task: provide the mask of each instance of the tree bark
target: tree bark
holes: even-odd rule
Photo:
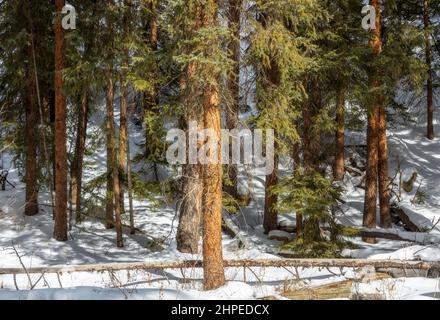
[[[427,139],[432,140],[435,138],[433,117],[434,110],[433,105],[433,91],[432,58],[432,54],[429,28],[430,28],[429,0],[424,0],[424,12],[425,46],[425,53],[426,63],[428,67],[427,93]]]
[[[263,225],[265,234],[267,234],[271,231],[278,229],[278,210],[277,208],[278,196],[271,191],[271,188],[276,186],[278,183],[278,172],[279,160],[277,155],[275,155],[274,164],[274,171],[270,174],[266,176],[265,189],[265,200],[264,217],[264,221]]]
[[[127,180],[128,188],[129,208],[130,228],[130,234],[135,235],[136,231],[134,220],[134,213],[133,200],[132,179],[132,169],[131,162],[130,149],[130,145],[128,142],[127,147]]]
[[[114,188],[115,218],[116,240],[117,247],[121,248],[122,247],[124,246],[123,242],[122,229],[122,216],[121,218],[122,213],[120,200],[121,198],[120,191],[120,186],[118,170],[118,163],[114,160],[113,167],[113,184]]]
[[[299,141],[293,144],[293,152],[292,156],[293,160],[293,166],[294,174],[298,175],[301,171],[301,163],[300,154],[301,150]],[[297,213],[296,216],[296,231],[297,237],[302,237],[304,229],[303,216],[302,214]],[[298,122],[294,125],[296,126],[296,130],[299,131],[298,128]]]
[[[230,104],[226,108],[226,119],[227,129],[230,130],[238,129],[239,123],[240,90],[240,39],[241,41],[240,32],[241,27],[240,20],[241,14],[242,0],[229,0],[229,28],[233,37],[228,46],[230,54],[229,57],[234,63],[233,69],[229,76],[228,82],[228,86],[231,98]],[[232,151],[230,151],[230,163],[228,167],[228,174],[230,182],[230,186],[225,189],[232,197],[238,199],[238,183],[237,179],[238,173],[238,167],[236,164],[232,164]],[[239,140],[235,137],[231,138],[237,143]]]
[[[336,122],[337,127],[336,134],[336,149],[334,169],[334,177],[335,181],[343,181],[345,174],[345,93],[343,88],[340,88],[337,93],[337,99]]]
[[[179,202],[179,224],[176,237],[178,250],[183,253],[189,253],[194,254],[198,253],[200,234],[200,228],[202,216],[203,169],[200,163],[190,163],[189,153],[196,153],[200,145],[198,142],[197,146],[197,150],[192,150],[189,145],[189,133],[187,132],[187,157],[188,163],[182,167],[183,184],[182,185],[181,198]],[[186,108],[185,123],[186,130],[189,129],[190,122],[196,122],[198,131],[203,129],[203,110],[200,105],[199,101],[202,94],[197,83],[194,78],[197,68],[196,63],[190,63],[182,74],[180,81],[180,93],[183,106]],[[194,24],[194,29],[198,30],[201,26],[200,8],[197,8],[197,18]]]
[[[367,144],[367,162],[366,185],[365,202],[363,222],[363,226],[370,229],[376,227],[377,192],[378,159],[378,137],[377,132],[378,126],[377,122],[378,118],[378,109],[374,107],[374,110],[370,111],[368,117]],[[375,240],[371,238],[364,238],[364,242],[375,242]]]
[[[107,183],[106,206],[106,220],[105,225],[108,230],[114,227],[114,179],[113,177],[115,173],[114,170],[114,164],[116,161],[115,156],[114,121],[114,108],[113,104],[114,100],[114,86],[112,77],[112,73],[110,70],[107,75],[106,98],[106,133],[107,155]]]
[[[148,2],[148,8],[150,11],[150,18],[147,25],[147,44],[155,55],[158,48],[158,16],[157,9],[158,5],[157,0]],[[158,97],[159,89],[157,84],[159,73],[158,69],[154,68],[150,74],[150,78],[153,84],[148,92],[144,95],[144,114],[150,113],[157,114],[158,112],[157,108],[159,101]],[[146,142],[145,146],[146,150],[146,159],[152,162],[155,180],[159,182],[159,178],[156,152],[157,144],[151,142],[155,140],[150,129],[146,127],[145,136]]]
[[[378,157],[379,141],[379,107],[373,104],[373,110],[369,110],[368,118],[367,141],[367,162],[366,185],[365,202],[363,222],[364,227],[373,228],[376,226],[376,215],[378,191],[378,171],[379,161]],[[373,55],[376,56],[380,55],[382,49],[381,34],[381,5],[380,0],[373,0],[372,4],[376,10],[376,27],[373,33],[370,43],[373,50]],[[374,243],[376,239],[367,237],[363,239],[365,242]],[[372,86],[379,87],[379,82],[373,79]],[[377,72],[375,72],[374,77],[378,76]],[[375,104],[378,102],[375,99]]]
[[[26,193],[24,214],[27,216],[33,216],[39,213],[38,200],[38,184],[37,153],[37,134],[36,130],[37,116],[37,95],[36,82],[37,80],[35,66],[31,67],[31,61],[33,61],[34,54],[32,45],[28,45],[26,53],[30,62],[26,65],[25,72],[26,85],[23,97],[23,101],[25,112],[25,124],[26,146],[26,166],[25,173]],[[31,42],[33,41],[33,30],[29,7],[25,5],[26,14],[28,21],[27,31]]]
[[[82,182],[83,164],[85,148],[88,118],[89,106],[89,93],[86,87],[82,96],[79,110],[75,151],[71,172],[71,183],[70,187],[71,191],[70,197],[71,205],[70,215],[72,218],[75,213],[75,223],[81,223],[81,204]]]
[[[273,230],[278,230],[278,211],[277,207],[278,201],[278,196],[272,192],[272,188],[277,186],[278,182],[279,164],[279,159],[276,154],[278,151],[278,146],[275,140],[275,144],[274,148],[275,152],[274,159],[274,168],[273,172],[266,176],[265,189],[265,199],[264,220],[263,225],[265,233],[266,234]],[[265,75],[270,85],[276,87],[280,85],[281,78],[279,67],[275,61],[272,61],[270,69],[265,70]],[[275,137],[276,139],[277,132],[275,132]],[[273,112],[277,112],[274,109]]]
[[[379,191],[380,213],[380,223],[381,227],[386,228],[392,228],[392,221],[390,211],[390,184],[388,164],[388,153],[387,128],[387,124],[385,107],[381,104],[378,110],[378,133],[379,137],[378,142],[378,171]]]
[[[203,252],[204,274],[204,286],[206,290],[213,290],[225,284],[225,279],[223,263],[222,242],[222,175],[221,152],[221,121],[220,98],[218,88],[212,85],[205,89],[204,98],[204,125],[205,129],[213,129],[216,135],[217,141],[217,153],[216,157],[217,163],[213,164],[204,165],[203,170],[203,203],[202,207],[203,227]],[[208,150],[209,157],[214,150]],[[216,19],[212,16],[212,20]]]
[[[55,191],[56,195],[55,200],[55,215],[54,238],[59,241],[67,241],[67,160],[66,141],[67,137],[66,132],[66,98],[63,92],[63,81],[62,72],[64,68],[64,31],[61,24],[61,11],[65,4],[65,0],[55,0],[57,15],[55,23],[55,112],[55,151],[56,165]]]
[[[128,108],[128,92],[127,87],[125,83],[125,77],[122,77],[121,90],[120,115],[119,140],[118,157],[119,171],[119,197],[117,201],[119,202],[118,206],[121,208],[121,212],[124,212],[124,192],[126,180],[127,155],[128,133],[128,120],[127,116]]]

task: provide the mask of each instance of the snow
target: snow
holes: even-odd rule
[[[135,224],[142,232],[135,235],[124,234],[124,249],[116,248],[114,230],[108,230],[97,220],[90,219],[69,231],[69,241],[63,243],[52,240],[53,224],[49,204],[51,199],[45,191],[39,194],[40,214],[34,217],[23,216],[24,185],[20,180],[8,154],[4,154],[3,163],[6,168],[11,168],[9,178],[17,187],[0,193],[0,268],[12,267],[21,268],[20,258],[26,269],[38,266],[97,264],[101,263],[177,261],[202,258],[201,252],[194,255],[181,254],[176,250],[175,235],[177,222],[174,204],[166,202],[157,209],[151,200],[135,199]],[[281,299],[284,288],[293,280],[305,287],[313,287],[359,277],[358,271],[348,269],[340,270],[261,268],[227,268],[226,272],[227,284],[218,290],[207,292],[202,290],[203,272],[199,269],[134,271],[104,272],[77,272],[62,274],[31,275],[31,281],[24,275],[0,275],[0,299],[102,299],[106,300],[129,299],[191,299],[195,300],[212,299],[256,299],[270,297]],[[428,236],[440,237],[439,221],[440,215],[440,138],[430,142],[424,138],[423,124],[390,129],[390,174],[394,173],[399,160],[405,178],[416,170],[419,175],[418,183],[427,195],[425,203],[417,205],[412,203],[416,190],[409,194],[403,194],[400,205],[418,226],[429,231]],[[245,168],[240,167],[240,188],[247,186],[252,192],[253,202],[232,218],[251,245],[245,249],[238,249],[237,240],[227,236],[223,237],[223,251],[225,259],[278,259],[273,253],[279,248],[280,242],[268,240],[261,225],[264,205],[264,174],[249,178]],[[397,278],[363,283],[355,282],[352,293],[375,294],[387,299],[439,299],[439,279],[415,278]],[[377,244],[366,244],[354,238],[357,249],[345,250],[342,255],[355,258],[440,261],[440,247],[435,245],[424,245],[401,241],[379,240]],[[348,226],[362,226],[364,191],[356,186],[361,182],[348,175],[344,182],[345,193],[343,199],[346,203],[337,217],[338,221]],[[84,173],[86,182],[105,172],[105,146],[99,146],[94,154],[88,156],[86,161],[91,164]],[[133,158],[139,151],[139,145],[142,141],[142,130],[130,125],[130,145]],[[103,112],[98,112],[93,115],[89,133],[94,136],[102,127]],[[362,144],[365,138],[364,133],[347,133],[347,144]],[[295,215],[286,215],[281,218],[283,227],[295,226]],[[169,176],[170,170],[161,166],[160,173],[161,177]],[[403,228],[396,227],[392,232],[405,236]],[[288,169],[288,160],[282,159],[282,172]],[[144,167],[138,163],[133,169],[139,171]],[[440,133],[439,123],[435,126]]]

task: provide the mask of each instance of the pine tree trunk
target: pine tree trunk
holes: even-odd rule
[[[114,164],[116,161],[115,153],[114,122],[114,86],[112,78],[112,73],[110,70],[107,75],[106,98],[106,133],[107,155],[107,183],[106,206],[106,214],[105,225],[108,230],[114,227],[114,179],[113,177],[115,173],[114,170]]]
[[[337,127],[336,134],[336,149],[334,169],[334,177],[335,181],[343,181],[345,174],[345,112],[345,94],[344,89],[340,88],[337,93],[337,99],[336,122]]]
[[[124,246],[123,242],[122,231],[122,214],[120,198],[121,198],[120,192],[121,194],[120,186],[118,170],[118,163],[114,160],[113,167],[113,181],[114,195],[114,199],[115,207],[114,205],[115,217],[116,240],[117,247],[121,248],[122,247]]]
[[[63,81],[62,72],[64,68],[64,31],[61,24],[61,11],[65,4],[65,0],[55,0],[57,15],[55,25],[55,153],[56,165],[55,191],[56,195],[55,200],[55,215],[54,238],[59,241],[67,241],[67,162],[66,139],[66,98],[63,92]]]
[[[30,61],[33,61],[34,51],[33,45],[28,45],[26,53],[30,62],[26,66],[25,73],[26,85],[23,100],[25,112],[25,124],[26,146],[26,166],[25,173],[26,193],[24,214],[27,216],[33,216],[39,213],[38,200],[38,186],[37,153],[37,140],[36,136],[37,110],[37,98],[36,81],[35,66],[31,66]],[[32,41],[33,36],[32,23],[28,6],[25,6],[26,14],[29,19],[27,28],[28,34]]]
[[[270,174],[266,176],[265,189],[265,199],[264,220],[263,225],[265,234],[267,234],[271,231],[278,229],[278,212],[277,208],[278,196],[271,192],[271,188],[276,186],[278,183],[278,170],[279,160],[277,155],[275,155],[274,164],[274,171]]]
[[[215,155],[216,163],[203,165],[203,184],[202,207],[203,233],[203,254],[204,276],[204,286],[205,290],[212,290],[220,287],[225,284],[225,278],[223,261],[222,242],[222,173],[222,142],[220,94],[218,83],[205,84],[203,95],[203,124],[205,129],[210,129],[215,133],[217,145],[217,150],[208,150],[208,157]],[[218,11],[218,5],[216,0],[210,0],[203,9],[202,16],[202,27],[214,27],[217,23],[216,18]]]
[[[198,250],[200,235],[201,213],[203,184],[202,175],[203,174],[202,167],[199,163],[188,163],[182,167],[183,182],[181,195],[181,199],[179,205],[179,223],[176,238],[177,244],[177,248],[180,252],[185,253],[197,254]],[[196,97],[201,94],[194,87],[194,81],[195,65],[191,63],[181,77],[180,87],[182,99],[182,103],[186,108],[186,129],[189,129],[189,123],[195,121],[198,125],[197,130],[203,129],[203,110],[198,106]],[[189,152],[198,152],[195,150],[190,150],[189,145],[189,136],[187,133],[187,156],[189,161]]]
[[[272,188],[277,186],[278,182],[279,166],[279,158],[275,153],[274,158],[274,168],[273,172],[266,176],[265,189],[265,205],[263,223],[264,231],[267,235],[270,231],[278,229],[278,211],[277,207],[278,203],[278,196],[271,191]],[[280,82],[280,78],[281,74],[278,65],[274,62],[273,62],[270,69],[264,71],[270,84],[275,87],[279,86]],[[278,147],[276,141],[274,148],[276,154],[278,151]],[[275,135],[277,134],[275,131]]]
[[[136,231],[135,229],[134,220],[134,213],[133,200],[132,179],[132,169],[131,162],[130,149],[130,145],[128,142],[127,147],[127,178],[128,190],[129,208],[130,228],[130,234],[134,235]]]
[[[118,202],[122,213],[124,212],[124,192],[126,180],[126,169],[127,165],[126,161],[128,138],[128,120],[127,116],[128,108],[128,94],[127,87],[124,83],[125,81],[125,77],[122,77],[120,112],[119,142],[118,154],[119,174],[119,198]]]
[[[231,97],[230,104],[227,105],[226,110],[226,115],[227,129],[230,130],[238,129],[239,123],[240,86],[240,31],[241,27],[240,20],[241,14],[242,0],[229,0],[229,28],[234,38],[230,41],[229,45],[230,59],[234,62],[234,66],[228,80],[228,86]],[[238,183],[237,179],[238,173],[238,167],[236,164],[232,164],[232,152],[231,150],[230,159],[230,163],[228,169],[228,174],[230,182],[230,186],[225,189],[233,198],[238,198]],[[238,139],[233,137],[232,136],[233,141],[235,138],[235,143],[238,143]]]
[[[432,58],[432,54],[429,27],[430,29],[429,0],[424,0],[424,17],[425,39],[425,52],[426,64],[428,67],[427,93],[427,139],[433,140],[435,136],[434,131],[433,112],[434,114],[433,101],[433,91]]]
[[[147,44],[154,53],[156,53],[158,46],[158,19],[157,8],[158,4],[156,1],[152,1],[147,4],[151,14],[150,21],[149,19],[147,26],[147,33],[148,35]],[[148,93],[145,94],[144,103],[144,113],[157,113],[158,97],[159,89],[157,85],[158,74],[158,70],[153,70],[150,75],[150,79],[154,82]],[[157,145],[150,143],[153,137],[151,137],[151,132],[147,127],[146,132],[146,151],[146,159],[152,161],[155,181],[159,181],[158,168],[156,161],[157,161],[155,154]]]
[[[38,204],[38,192],[37,181],[38,183],[37,174],[37,149],[36,130],[37,117],[36,113],[37,109],[35,102],[35,97],[32,84],[35,78],[27,71],[27,75],[26,78],[28,83],[26,93],[24,99],[26,118],[25,130],[26,138],[26,172],[25,176],[26,190],[25,215],[30,216],[36,215],[39,211]]]
[[[366,184],[365,203],[363,223],[364,227],[371,228],[376,228],[377,191],[378,162],[378,110],[376,107],[368,115],[367,145],[367,161]],[[374,242],[374,239],[363,239],[367,242]]]
[[[212,164],[204,165],[203,170],[203,199],[202,206],[203,228],[203,251],[204,273],[204,286],[206,290],[213,290],[225,284],[225,279],[223,263],[222,242],[222,176],[221,153],[221,121],[220,98],[218,89],[212,86],[206,89],[204,100],[204,127],[214,130],[218,141],[217,152],[217,164]],[[213,153],[213,150],[208,151]]]
[[[81,223],[81,198],[82,182],[83,164],[85,148],[89,105],[89,96],[88,89],[84,89],[84,92],[82,96],[79,111],[77,128],[77,132],[74,157],[72,165],[71,175],[70,196],[71,205],[70,216],[72,218],[74,213],[76,224]]]
[[[381,105],[378,110],[378,171],[379,191],[380,213],[380,223],[381,227],[386,228],[392,228],[392,223],[390,209],[390,184],[388,164],[388,147],[387,134],[386,113],[385,108]]]
[[[294,175],[296,175],[300,174],[301,170],[301,163],[300,154],[301,150],[299,141],[293,144],[292,158],[293,160],[293,165]],[[303,219],[303,215],[298,213],[297,215],[296,213],[296,231],[297,237],[302,237],[304,229]],[[295,123],[296,130],[299,131],[298,128],[298,123]]]
[[[198,253],[200,234],[200,228],[202,221],[202,204],[203,182],[203,168],[197,159],[190,159],[190,154],[196,155],[200,146],[200,142],[197,143],[197,150],[193,150],[189,144],[190,136],[187,130],[187,163],[182,168],[182,174],[183,178],[179,206],[179,224],[176,237],[177,244],[177,248],[180,252],[194,254]],[[203,95],[195,78],[197,67],[195,63],[191,62],[183,73],[180,79],[180,92],[182,103],[186,110],[185,121],[185,129],[190,130],[189,126],[191,122],[197,123],[197,131],[203,130],[203,110],[200,101]],[[198,30],[201,28],[202,20],[201,14],[202,8],[197,5],[195,13],[196,17],[192,30]]]
[[[380,180],[379,193],[381,204],[381,216],[385,217],[383,223],[387,223],[386,211],[387,201],[389,206],[388,191],[388,183],[384,184],[385,178],[388,182],[388,164],[386,128],[385,110],[383,108],[383,99],[379,96],[374,101],[373,110],[369,111],[368,121],[367,144],[367,162],[366,185],[364,217],[363,221],[366,228],[373,228],[377,226],[376,217],[378,190],[378,180]],[[382,49],[381,32],[381,0],[373,0],[372,4],[376,10],[376,27],[373,31],[371,46],[373,50],[373,54],[376,58],[381,54]],[[372,87],[380,88],[380,82],[378,78],[380,73],[375,69]],[[364,242],[374,243],[376,240],[372,238],[364,238]],[[379,156],[379,152],[385,152]]]

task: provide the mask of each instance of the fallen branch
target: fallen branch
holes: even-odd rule
[[[350,166],[348,166],[346,164],[345,169],[346,171],[353,175],[357,176],[361,176],[365,175],[365,173],[358,169]]]
[[[278,268],[290,267],[315,268],[356,268],[373,267],[376,269],[388,269],[388,268],[416,270],[428,270],[439,268],[439,263],[418,261],[384,260],[348,259],[273,259],[271,260],[225,260],[223,265],[227,268],[245,268],[256,267],[265,268],[269,267]],[[93,265],[59,266],[35,267],[26,271],[30,274],[43,273],[48,274],[82,272],[104,272],[130,270],[178,269],[187,268],[203,268],[203,262],[200,260],[188,260],[190,261],[170,262],[150,262],[128,263],[97,264]],[[20,268],[0,268],[0,275],[17,274],[23,274],[27,272]]]
[[[243,234],[240,229],[232,220],[228,213],[224,212],[223,211],[222,216],[224,224],[222,225],[223,231],[233,238],[237,238],[239,242],[239,248],[249,248],[250,246],[247,240]]]
[[[391,213],[397,215],[401,220],[407,229],[413,232],[422,232],[422,231],[415,223],[411,221],[410,217],[404,212],[404,210],[399,207],[393,206],[391,209]]]
[[[395,229],[378,229],[356,228],[348,228],[351,230],[350,235],[346,235],[349,237],[358,237],[375,238],[391,240],[412,242],[425,245],[432,244],[440,244],[440,235],[435,234],[431,234],[420,232],[412,232],[402,231]]]

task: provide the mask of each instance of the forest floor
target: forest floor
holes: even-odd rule
[[[421,277],[405,277],[366,280],[369,270],[335,269],[285,269],[268,267],[264,268],[230,268],[226,269],[227,285],[215,291],[207,292],[202,291],[202,269],[103,272],[78,272],[58,274],[10,275],[0,275],[0,299],[263,299],[267,298],[280,299],[292,298],[292,292],[310,289],[349,280],[349,294],[336,294],[334,298],[352,298],[364,295],[384,299],[440,299],[440,280]],[[135,223],[139,231],[136,235],[124,234],[125,248],[116,248],[114,230],[106,230],[101,222],[95,219],[89,219],[69,232],[69,241],[63,243],[52,240],[53,225],[49,194],[40,193],[40,214],[34,217],[24,217],[23,212],[25,189],[8,155],[4,155],[3,162],[5,167],[10,169],[9,180],[16,186],[0,192],[0,268],[12,267],[28,269],[39,266],[96,264],[123,262],[148,262],[192,260],[202,258],[201,252],[196,255],[181,254],[176,250],[175,235],[177,220],[174,206],[164,204],[156,209],[151,200],[134,200]],[[440,140],[429,141],[424,138],[424,128],[415,124],[412,128],[394,129],[389,131],[391,177],[399,164],[405,180],[415,171],[419,174],[415,190],[409,194],[403,193],[399,205],[419,227],[433,234],[440,234],[440,163]],[[233,218],[249,242],[249,247],[240,250],[237,240],[224,235],[224,255],[226,259],[280,259],[275,253],[281,242],[267,240],[261,227],[263,206],[264,177],[252,177],[253,200],[249,207],[243,209]],[[440,245],[428,245],[401,241],[379,240],[377,244],[368,245],[354,238],[357,249],[345,250],[342,255],[353,258],[440,261]],[[361,226],[364,191],[356,186],[356,178],[348,175],[344,183],[345,192],[338,220],[346,226]],[[87,181],[105,172],[105,150],[103,146],[86,159],[88,164],[85,175]],[[131,149],[134,156],[138,152],[142,134],[131,124]],[[362,144],[364,139],[362,135],[348,134],[347,144]],[[89,130],[91,134],[98,132],[102,126],[102,120],[97,117]],[[417,204],[412,202],[418,190],[424,200]],[[294,224],[294,216],[287,215],[280,218]],[[403,231],[402,227],[395,227],[397,232]],[[242,181],[247,180],[243,172]]]

